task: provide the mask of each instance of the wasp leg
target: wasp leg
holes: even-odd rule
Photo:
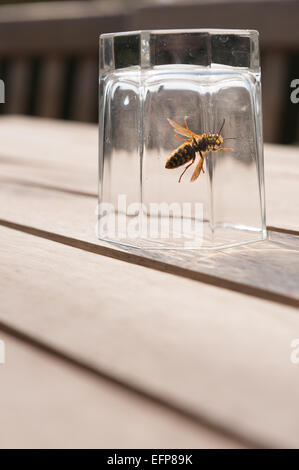
[[[220,151],[234,151],[234,149],[230,148],[222,148],[214,150],[217,152]]]
[[[182,177],[188,168],[193,164],[194,164],[195,160],[195,159],[194,157],[190,164],[187,165],[182,173],[179,178],[178,182],[180,183],[182,178]]]

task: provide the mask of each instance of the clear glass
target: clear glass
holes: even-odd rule
[[[103,239],[142,248],[220,248],[260,240],[266,238],[260,72],[258,38],[258,31],[238,30],[197,30],[140,31],[123,33],[105,34],[100,37],[99,178],[99,211],[98,236]],[[195,159],[190,148],[186,151],[191,160],[174,168],[165,168],[167,159],[180,145],[184,148],[188,144],[196,148]],[[168,118],[185,127],[185,116],[189,129],[197,135],[189,134],[193,140],[186,143],[187,131],[179,136],[186,141],[179,140]],[[189,181],[202,155],[204,161],[203,170],[195,181]],[[193,163],[178,182],[179,177],[188,163]],[[219,147],[216,141],[219,133],[224,140]],[[176,164],[182,163],[182,159],[178,158]],[[212,147],[207,146],[210,137]],[[232,148],[224,152],[220,148]]]

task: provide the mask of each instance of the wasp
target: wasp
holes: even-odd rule
[[[230,151],[234,150],[230,148],[221,148],[223,141],[231,138],[223,139],[221,132],[225,123],[225,118],[218,133],[210,133],[196,134],[189,129],[186,116],[184,119],[185,127],[170,119],[168,121],[175,131],[178,138],[185,141],[184,143],[174,150],[168,158],[165,165],[165,168],[170,169],[176,168],[185,164],[191,161],[185,168],[179,178],[178,182],[180,182],[184,174],[189,167],[194,164],[196,157],[196,153],[199,153],[200,158],[191,177],[191,182],[195,181],[200,175],[201,171],[204,173],[203,165],[206,152]],[[179,136],[185,136],[183,138]]]

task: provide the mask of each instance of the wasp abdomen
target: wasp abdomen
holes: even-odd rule
[[[175,168],[180,166],[195,158],[195,151],[192,145],[185,143],[176,149],[170,156],[167,160],[165,166],[165,168]]]

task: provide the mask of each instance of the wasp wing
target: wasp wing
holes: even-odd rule
[[[204,156],[203,153],[199,161],[196,166],[194,171],[191,177],[191,180],[189,181],[193,182],[198,178],[201,172],[202,171],[203,171]]]
[[[194,133],[189,129],[170,119],[167,119],[169,123],[173,128],[177,134],[184,136],[189,138],[194,136],[198,137],[200,136]]]

